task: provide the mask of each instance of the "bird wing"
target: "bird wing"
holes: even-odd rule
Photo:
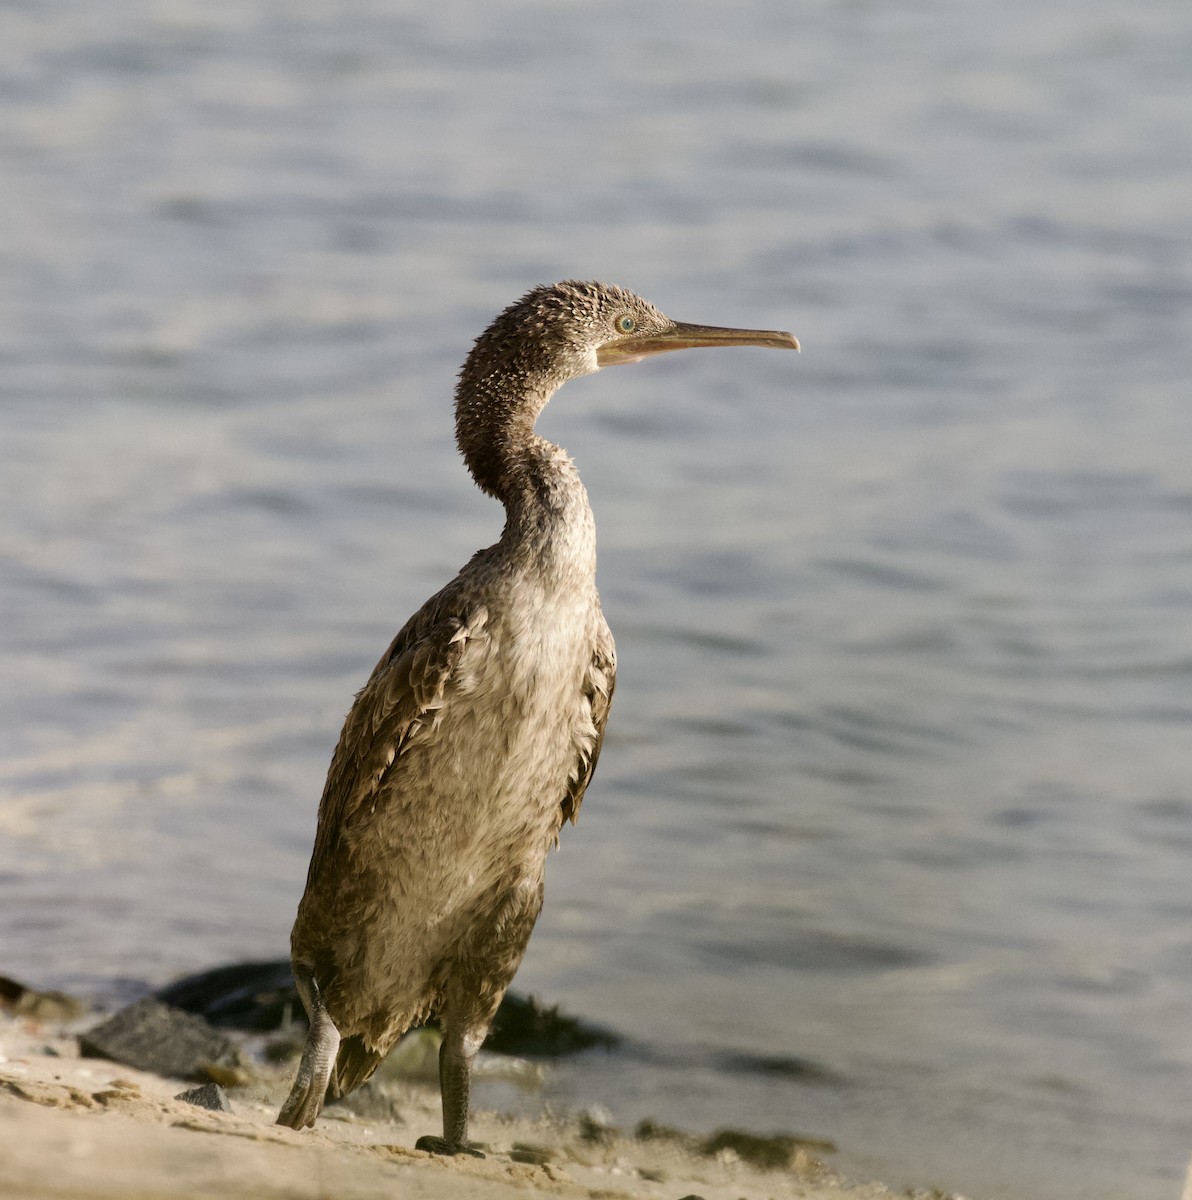
[[[562,819],[575,823],[586,790],[593,776],[601,750],[615,686],[616,666],[615,644],[606,622],[601,619],[593,654],[584,682],[584,696],[590,711],[591,723],[581,731],[576,740],[576,759],[562,803]]]
[[[480,605],[464,615],[419,612],[399,633],[357,697],[347,717],[330,766],[321,802],[310,874],[312,881],[318,865],[326,861],[358,814],[370,809],[385,774],[422,730],[432,728],[465,667],[465,656],[487,644],[487,610]]]

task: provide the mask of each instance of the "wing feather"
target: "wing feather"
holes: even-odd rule
[[[343,834],[361,811],[370,807],[387,772],[421,730],[432,725],[449,700],[465,654],[486,638],[487,610],[481,605],[465,615],[415,617],[397,636],[357,697],[346,719],[328,773],[319,809],[318,825],[308,880],[308,889],[321,865],[333,855]]]
[[[561,806],[563,820],[575,823],[586,790],[594,774],[601,750],[615,686],[616,666],[615,644],[607,624],[602,619],[593,654],[584,683],[584,696],[590,711],[591,727],[582,731],[576,742],[576,761]]]

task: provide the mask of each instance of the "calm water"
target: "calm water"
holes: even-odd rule
[[[500,511],[472,487],[451,445],[450,394],[457,362],[491,314],[536,281],[595,275],[636,288],[678,319],[792,328],[803,356],[743,350],[680,356],[570,384],[541,423],[577,457],[598,515],[602,595],[622,655],[616,706],[596,785],[551,867],[547,904],[518,985],[637,1038],[630,1060],[593,1058],[554,1076],[549,1098],[684,1125],[795,1129],[838,1140],[846,1169],[996,1199],[1174,1197],[1192,1142],[1192,153],[1192,10],[1181,0],[975,6],[916,0],[834,3],[467,3],[66,1],[0,5],[0,651],[5,666],[0,739],[0,971],[101,995],[242,957],[283,954],[310,847],[317,796],[343,712],[398,624],[500,528]]]

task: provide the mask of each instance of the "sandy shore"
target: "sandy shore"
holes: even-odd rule
[[[493,1200],[539,1194],[588,1200],[619,1200],[624,1197],[672,1200],[694,1196],[709,1200],[885,1200],[895,1194],[880,1185],[847,1185],[806,1149],[797,1147],[783,1166],[762,1170],[728,1149],[710,1157],[700,1153],[689,1140],[660,1135],[649,1140],[611,1135],[596,1138],[577,1121],[532,1122],[481,1112],[474,1115],[473,1136],[488,1148],[487,1159],[443,1159],[412,1150],[415,1137],[438,1126],[438,1097],[432,1089],[410,1085],[403,1090],[396,1119],[374,1120],[348,1114],[320,1119],[315,1129],[299,1133],[272,1124],[289,1077],[281,1071],[246,1088],[229,1089],[232,1113],[210,1111],[173,1098],[192,1085],[98,1059],[78,1057],[77,1042],[62,1028],[0,1015],[0,1195],[18,1200],[148,1200],[152,1198],[266,1198],[348,1200],[392,1196],[408,1200]]]

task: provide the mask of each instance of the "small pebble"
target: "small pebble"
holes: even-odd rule
[[[215,1111],[228,1112],[232,1111],[228,1098],[220,1085],[215,1083],[209,1083],[177,1094],[174,1099],[183,1101],[193,1105]]]

